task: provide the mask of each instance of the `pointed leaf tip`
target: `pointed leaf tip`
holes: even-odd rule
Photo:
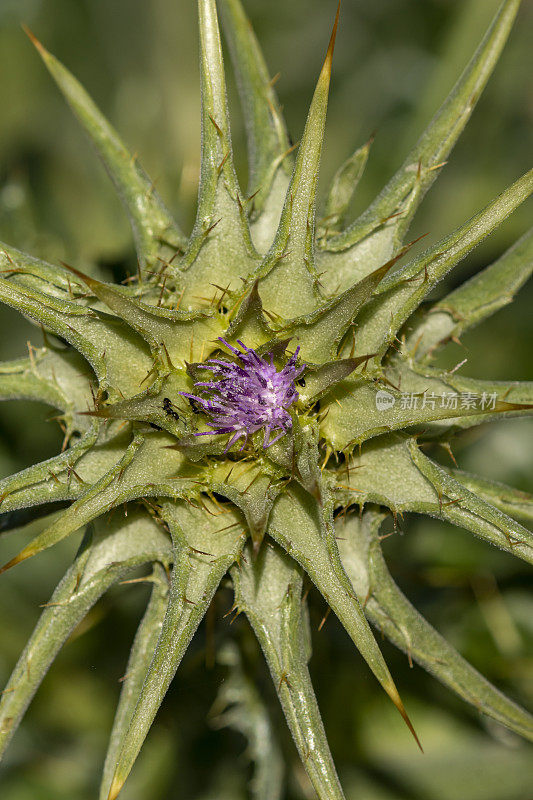
[[[14,557],[0,568],[0,575],[6,572],[34,555],[35,555],[35,550],[29,545],[24,548]]]
[[[201,124],[202,131],[200,176],[196,219],[180,269],[183,273],[184,289],[183,303],[197,308],[199,299],[211,298],[213,284],[223,285],[230,292],[239,291],[242,279],[253,273],[259,259],[252,242],[248,220],[234,164],[223,57],[218,21],[216,0],[198,0],[198,16],[200,39]],[[220,260],[221,247],[227,255]]]
[[[12,559],[1,567],[0,568],[0,575],[2,574],[10,569],[22,560],[18,555],[17,557],[16,557]]]
[[[414,738],[421,752],[424,753],[423,747],[406,711],[396,687],[393,682],[389,688],[385,687],[387,693],[401,715]]]
[[[333,27],[322,71],[322,75],[327,75],[327,79],[329,80],[331,73],[332,62],[338,26],[341,3],[339,0],[336,13]]]
[[[60,260],[60,264],[66,269],[74,275],[79,278],[91,289],[101,284],[101,282],[89,276],[72,266],[63,261]]]
[[[27,35],[31,42],[36,48],[43,58],[50,54],[45,47],[26,24],[22,23],[21,26],[23,31]]]
[[[388,255],[402,240],[422,200],[439,173],[467,122],[496,64],[510,31],[521,0],[504,0],[485,36],[448,97],[441,106],[400,168],[367,209],[350,224],[327,238],[327,242],[322,244],[325,250],[337,253],[355,248],[348,257],[322,256],[320,267],[324,275],[323,281],[327,290],[332,286],[343,288],[351,283],[355,277],[364,274],[364,263],[369,271],[375,263],[366,254],[373,251]],[[422,165],[420,170],[413,169],[416,164]]]
[[[288,190],[274,241],[255,275],[261,279],[261,298],[267,311],[288,319],[299,314],[315,311],[320,295],[320,277],[315,267],[314,241],[315,237],[315,204],[320,160],[322,149],[330,83],[331,65],[339,14],[338,8],[325,60],[316,85]],[[279,286],[284,286],[284,292],[280,293]]]
[[[291,160],[286,159],[289,141],[281,110],[267,66],[251,24],[242,6],[241,0],[220,0],[219,5],[235,73],[247,132],[249,159],[249,173],[248,192],[249,200],[253,199],[253,214],[255,223],[265,209],[281,205],[292,166]],[[271,240],[270,232],[256,225],[255,232],[261,231],[262,246],[258,249],[266,251]],[[279,189],[275,184],[275,176],[280,182]]]
[[[108,796],[108,800],[116,800],[124,785],[124,781],[116,776],[113,779],[109,792]]]
[[[148,269],[162,253],[176,254],[185,250],[188,241],[154,189],[154,184],[129,152],[118,135],[80,83],[58,59],[43,46],[28,27],[22,27],[34,45],[56,84],[94,146],[116,188],[130,219],[141,269],[140,274],[147,269],[147,277],[152,274]]]
[[[327,110],[332,60],[339,15],[338,8],[325,60],[316,85],[304,130],[275,238],[269,250],[255,274],[261,281],[260,288],[262,301],[269,312],[288,319],[302,313],[307,314],[315,310],[320,296],[320,277],[315,268],[315,201]],[[284,292],[280,293],[279,286],[284,286]]]

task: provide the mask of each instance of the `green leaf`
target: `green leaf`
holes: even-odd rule
[[[217,653],[217,662],[228,667],[228,675],[221,685],[210,713],[212,724],[218,728],[229,727],[241,733],[247,740],[246,755],[255,766],[250,784],[250,789],[253,800],[282,800],[284,793],[284,763],[281,750],[268,706],[268,699],[262,696],[251,675],[247,674],[239,650],[233,641],[224,641]]]
[[[453,432],[505,417],[530,416],[533,408],[533,381],[497,381],[473,379],[456,372],[449,373],[427,367],[419,369],[415,363],[412,368],[417,372],[417,389],[428,393],[433,390],[454,393],[458,396],[458,405],[477,395],[483,408],[483,413],[457,417],[451,421],[449,427],[445,422],[445,427]],[[402,387],[409,391],[413,373],[404,371],[402,375]]]
[[[0,751],[4,750],[17,727],[27,707],[62,645],[101,595],[130,569],[155,559],[169,560],[171,546],[167,537],[146,513],[138,512],[125,519],[120,513],[96,531],[94,537],[86,535],[76,559],[58,586],[44,610],[35,629],[19,659],[0,701]]]
[[[16,309],[56,335],[67,341],[83,355],[94,369],[102,390],[108,390],[113,397],[138,393],[140,385],[153,366],[148,348],[140,337],[119,319],[92,309],[75,300],[71,289],[70,300],[64,290],[59,290],[53,282],[40,276],[46,276],[48,265],[13,249],[0,249],[0,266],[10,272],[10,278],[0,278],[0,300]],[[66,284],[69,274],[67,269],[62,271]],[[51,268],[56,276],[59,270]]]
[[[109,420],[126,420],[142,422],[147,422],[150,426],[165,430],[177,437],[186,437],[191,426],[196,427],[198,423],[190,406],[184,403],[184,398],[179,397],[179,392],[183,390],[189,391],[190,387],[185,370],[179,370],[171,373],[163,378],[158,378],[143,392],[130,399],[111,404],[98,404],[95,410],[87,413],[97,418]],[[182,401],[181,405],[177,405],[178,400]],[[186,411],[181,407],[186,405]]]
[[[38,504],[73,499],[82,491],[85,480],[78,471],[88,474],[78,466],[87,453],[95,453],[92,449],[98,438],[98,424],[93,424],[82,437],[59,455],[31,466],[14,475],[6,477],[0,481],[0,511],[6,512]],[[111,455],[114,464],[123,449],[121,441],[119,449]],[[93,461],[99,462],[98,455]],[[104,452],[109,453],[109,445]]]
[[[103,476],[92,485],[51,525],[26,546],[0,570],[2,572],[52,546],[115,506],[137,499],[153,496],[181,497],[190,492],[190,482],[196,483],[197,474],[193,466],[184,464],[183,456],[169,447],[175,440],[164,432],[145,434],[137,432],[121,457]]]
[[[517,292],[529,278],[533,271],[533,228],[523,236],[495,262],[477,274],[412,320],[408,322],[406,348],[409,353],[418,360],[431,357],[435,349],[451,340],[457,341],[464,332],[511,302]]]
[[[121,423],[112,423],[106,426],[95,424],[78,440],[74,441],[69,448],[57,456],[34,465],[0,481],[0,510],[5,513],[37,504],[79,499],[91,487],[100,481],[121,459],[131,440],[131,431]]]
[[[116,762],[137,703],[162,627],[168,604],[169,584],[165,569],[157,562],[149,579],[152,584],[151,596],[145,613],[137,630],[128,661],[119,701],[110,737],[100,788],[100,800],[107,800]]]
[[[378,533],[380,525],[385,515],[367,511],[361,520],[352,514],[336,521],[337,540],[342,563],[370,620],[380,630],[397,646],[439,680],[480,711],[492,717],[526,738],[533,740],[533,718],[524,710],[506,697],[464,659],[415,609],[396,585],[388,570],[381,550]]]
[[[91,292],[138,333],[150,345],[153,355],[158,355],[163,347],[173,363],[179,364],[186,359],[202,358],[214,349],[212,342],[223,330],[213,311],[183,312],[149,305],[135,298],[130,297],[124,292],[109,284],[101,282],[86,275],[69,266],[70,271],[79,278],[90,288]]]
[[[301,358],[316,363],[321,364],[336,357],[339,344],[353,323],[358,312],[365,303],[370,300],[377,287],[394,263],[407,251],[407,247],[402,249],[398,255],[363,279],[339,296],[332,299],[309,314],[295,318],[281,329],[280,334],[290,336],[300,346]]]
[[[27,399],[43,402],[62,411],[67,435],[76,430],[85,432],[90,425],[90,421],[76,412],[89,406],[92,402],[91,388],[94,377],[87,363],[74,350],[54,349],[50,347],[34,348],[28,344],[29,356],[15,361],[0,363],[0,399]]]
[[[350,375],[361,364],[366,365],[373,354],[351,358],[339,359],[323,364],[321,367],[315,368],[310,367],[306,370],[304,378],[298,381],[298,390],[301,403],[305,406],[313,404],[325,394]]]
[[[415,442],[411,440],[409,447],[413,461],[420,471],[433,485],[439,493],[440,505],[440,515],[457,525],[466,527],[474,533],[516,556],[533,564],[533,534],[506,514],[467,488],[451,473],[421,453]]]
[[[262,304],[258,289],[258,282],[256,281],[241,301],[230,325],[224,335],[224,339],[235,346],[238,339],[245,342],[247,346],[256,349],[274,338],[274,332],[269,326],[264,316]]]
[[[222,55],[215,0],[198,0],[200,39],[200,69],[202,93],[202,153],[197,215],[187,251],[174,272],[183,286],[183,302],[185,309],[209,304],[219,290],[233,292],[240,290],[243,282],[257,265],[258,257],[251,241],[249,228],[234,166]]]
[[[307,665],[307,656],[302,607],[302,579],[300,569],[272,543],[267,542],[255,559],[250,556],[237,567],[232,568],[232,577],[235,589],[235,607],[246,614],[262,647],[288,724],[308,775],[320,800],[344,800],[344,795],[338,779],[314,693]]]
[[[376,289],[376,296],[363,310],[359,316],[358,343],[364,353],[380,349],[382,355],[393,342],[396,333],[435,285],[478,244],[501,224],[533,191],[533,170],[532,168],[482,210],[466,223],[425,251],[419,256],[393,274],[386,277]]]
[[[316,504],[303,488],[296,485],[290,487],[277,498],[270,516],[268,533],[280,546],[300,564],[315,584],[337,616],[377,679],[398,709],[415,737],[415,733],[407,716],[395,685],[353,590],[340,562],[330,510],[326,509],[320,514]]]
[[[112,779],[108,800],[116,799],[134,763],[150,727],[191,639],[204,615],[223,576],[238,557],[244,543],[241,517],[238,512],[230,510],[223,518],[225,523],[234,519],[234,525],[219,535],[221,526],[217,508],[212,502],[204,508],[164,502],[161,515],[170,528],[174,543],[174,561],[168,606],[156,649],[145,679],[128,729],[123,738],[122,746]]]
[[[473,494],[481,498],[510,517],[521,520],[525,523],[533,524],[533,495],[519,490],[499,482],[488,480],[456,469],[442,468]]]
[[[158,265],[158,256],[165,253],[165,244],[167,253],[185,250],[187,240],[155,191],[153,183],[126,148],[116,132],[105,118],[74,76],[27,30],[28,34],[62,93],[95,147],[121,198],[130,218],[141,270],[141,277],[147,277]]]
[[[64,267],[51,264],[15,248],[1,241],[0,246],[0,258],[1,274],[7,279],[13,279],[24,287],[44,293],[54,298],[72,301],[80,301],[84,295],[74,291],[75,287],[71,285],[69,273]]]
[[[410,386],[408,381],[402,382],[402,393],[385,381],[370,382],[366,377],[355,377],[344,380],[322,399],[321,408],[327,407],[327,413],[321,423],[321,433],[334,450],[349,450],[367,440],[398,429],[426,427],[427,423],[448,422],[459,427],[466,418],[465,427],[504,415],[531,413],[533,402],[515,403],[509,392],[502,392],[502,396],[509,397],[509,401],[499,399],[493,391],[495,384],[463,380],[459,394],[456,383],[450,383],[450,389],[439,393],[426,386]],[[516,394],[522,399],[532,399],[528,384],[520,392],[519,383]]]
[[[326,117],[332,61],[338,20],[338,10],[328,49],[311,104],[305,127],[275,238],[256,274],[260,279],[260,295],[267,312],[288,318],[314,311],[319,300],[318,285],[318,274],[314,265],[315,206],[319,167]]]
[[[297,419],[293,423],[293,452],[291,456],[291,475],[317,502],[321,511],[328,502],[329,497],[320,467],[321,454],[319,449],[320,431],[317,421],[311,420],[304,421]]]
[[[343,505],[374,503],[387,506],[395,514],[410,510],[427,513],[427,509],[438,509],[438,494],[431,482],[423,475],[413,462],[409,447],[409,442],[403,435],[393,434],[389,436],[382,436],[366,443],[347,458],[344,468],[337,473],[336,502]]]
[[[520,0],[505,0],[474,55],[453,89],[397,172],[364,213],[344,231],[328,239],[326,247],[331,252],[321,254],[319,268],[325,272],[324,283],[328,289],[332,286],[343,288],[389,259],[401,242],[421,201],[435,179],[467,122],[496,64],[507,39],[520,4]]]
[[[393,435],[380,437],[364,445],[359,452],[353,452],[346,464],[346,480],[337,486],[337,502],[347,505],[356,503],[362,506],[369,502],[387,506],[395,515],[410,511],[442,519],[464,529],[514,555],[530,562],[533,558],[533,534],[497,508],[471,492],[461,484],[459,479],[422,454],[413,439]]]
[[[241,510],[246,519],[247,527],[253,542],[254,554],[258,551],[266,530],[270,512],[276,497],[285,485],[285,481],[276,481],[272,470],[268,471],[260,465],[255,469],[240,471],[231,465],[229,471],[227,462],[214,466],[205,477],[211,491],[220,494],[228,499]]]
[[[291,148],[282,113],[260,47],[249,20],[239,0],[223,0],[219,4],[221,10],[224,32],[227,38],[238,87],[247,135],[249,176],[248,193],[252,204],[251,216],[255,223],[255,233],[262,232],[258,219],[265,215],[270,223],[273,216],[276,223],[265,226],[268,243],[259,235],[259,250],[265,244],[270,245],[271,234],[279,218],[292,164],[290,153]]]
[[[363,146],[358,148],[341,166],[335,174],[329,189],[326,195],[324,216],[320,221],[321,230],[320,237],[327,239],[329,233],[343,226],[347,210],[366,166],[371,145],[374,139],[373,135]]]
[[[319,448],[320,431],[316,420],[297,416],[293,414],[292,432],[287,436],[283,437],[269,448],[269,460],[280,466],[283,472],[278,477],[282,478],[278,485],[282,487],[290,480],[295,480],[313,497],[322,509],[326,499],[327,489],[322,478],[320,466],[321,454]]]

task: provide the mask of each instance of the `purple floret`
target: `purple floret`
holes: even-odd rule
[[[288,408],[299,398],[294,383],[305,369],[305,365],[296,368],[299,347],[279,372],[275,368],[272,352],[267,355],[267,360],[238,340],[242,353],[220,338],[221,342],[232,351],[239,361],[232,362],[219,359],[208,360],[201,366],[213,374],[214,380],[194,383],[200,394],[179,393],[194,401],[210,418],[211,430],[194,434],[198,436],[232,433],[226,451],[240,438],[244,437],[243,449],[249,436],[264,428],[263,448],[267,448],[292,428],[292,420]],[[271,434],[280,431],[271,439]]]

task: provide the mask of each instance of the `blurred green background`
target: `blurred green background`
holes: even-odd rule
[[[127,222],[104,173],[19,25],[25,23],[82,81],[140,159],[186,230],[192,226],[199,164],[199,103],[195,3],[187,0],[0,0],[0,239],[52,261],[66,260],[85,270],[121,277],[135,265]],[[311,591],[311,613],[315,653],[311,667],[328,735],[349,800],[532,800],[533,750],[515,736],[477,715],[385,642],[383,649],[427,752],[420,757],[400,720],[331,615],[321,633],[316,632],[325,608]],[[363,208],[395,169],[464,66],[499,3],[495,0],[344,0],[335,60],[322,179],[327,182],[340,162],[375,130],[377,135],[366,174],[354,202],[354,213]],[[90,800],[94,798],[128,650],[146,598],[145,586],[117,586],[93,611],[54,664],[11,747],[0,777],[1,800]],[[384,546],[392,572],[419,610],[491,680],[522,703],[531,704],[533,615],[525,565],[440,522],[408,518]],[[209,723],[209,712],[227,669],[221,665],[206,669],[206,632],[202,626],[171,689],[124,794],[124,800],[232,800],[246,798],[252,770],[241,734]],[[475,212],[528,168],[532,144],[533,100],[530,66],[533,4],[525,3],[503,57],[449,163],[421,209],[412,232],[434,241]],[[293,139],[299,139],[335,9],[333,0],[247,0],[246,6],[264,48],[271,73],[281,72],[277,86]],[[6,574],[0,583],[0,683],[4,683],[40,612],[78,544],[71,540]],[[532,287],[523,289],[516,302],[464,339],[465,350],[455,346],[442,357],[450,366],[468,356],[465,374],[500,379],[532,378],[531,329]],[[471,433],[453,449],[461,467],[533,491],[531,421],[517,419]],[[0,406],[0,472],[6,475],[57,452],[62,436],[47,407],[20,402]],[[266,698],[291,770],[287,800],[313,797],[281,719],[269,681],[245,623],[237,619],[230,633],[243,641],[253,679]],[[524,206],[459,267],[446,284],[453,287],[498,256],[530,225],[531,207]],[[41,334],[8,308],[0,311],[0,358],[24,356],[28,337],[39,345]],[[246,184],[243,126],[236,103],[232,102],[232,122],[239,175]],[[214,613],[217,647],[228,636],[230,592],[219,596]],[[12,553],[13,542],[4,540],[1,551]]]

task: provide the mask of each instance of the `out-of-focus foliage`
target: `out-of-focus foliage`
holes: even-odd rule
[[[1,0],[0,15],[0,239],[54,261],[64,259],[93,274],[110,270],[118,279],[135,266],[129,231],[118,200],[56,89],[19,27],[27,23],[82,81],[158,182],[158,189],[188,231],[191,225],[199,167],[199,107],[195,7],[187,0]],[[391,647],[383,646],[387,660],[418,720],[427,755],[417,758],[398,721],[332,617],[327,641],[316,631],[325,610],[316,598],[312,603],[313,677],[347,797],[368,800],[526,800],[533,781],[531,748],[495,723],[483,737],[472,712]],[[330,178],[336,165],[376,129],[377,137],[353,210],[361,210],[404,158],[408,146],[446,94],[496,8],[497,0],[431,0],[415,4],[406,0],[350,0],[344,3],[332,85],[323,176]],[[146,588],[136,584],[116,587],[122,603],[100,602],[60,655],[30,711],[0,776],[2,800],[88,800],[96,794],[101,763],[127,651],[146,598]],[[531,671],[532,609],[525,596],[526,573],[523,564],[438,522],[410,522],[386,542],[387,561],[412,565],[408,574],[395,573],[398,582],[427,618],[483,673],[510,695],[524,696]],[[246,741],[236,730],[205,729],[205,721],[228,667],[212,658],[230,621],[221,617],[232,603],[228,592],[226,608],[218,605],[185,659],[124,794],[125,800],[196,798],[202,800],[239,800],[248,796],[242,766]],[[434,242],[518,177],[531,149],[533,102],[528,71],[533,7],[526,3],[499,65],[439,182],[441,191],[427,195],[413,233],[429,232]],[[334,10],[322,0],[249,0],[247,8],[263,45],[271,73],[282,72],[277,86],[294,140],[301,135],[323,40]],[[73,553],[75,543],[69,542],[4,576],[0,585],[0,683],[4,683],[45,602]],[[469,332],[455,360],[468,356],[470,376],[533,379],[533,367],[526,333],[533,295],[530,287],[486,326]],[[461,468],[533,491],[532,477],[527,472],[533,428],[530,420],[514,420],[471,435],[478,439],[466,456],[453,452]],[[0,468],[5,475],[56,451],[62,435],[55,422],[42,425],[50,410],[21,402],[0,407]],[[527,227],[531,206],[524,206],[454,274],[454,283],[494,258]],[[276,718],[279,713],[263,666],[245,626],[235,625],[249,655],[246,667]],[[0,324],[1,358],[19,357],[27,323],[3,308]],[[291,800],[313,797],[303,770],[289,793]],[[235,152],[244,152],[241,119],[233,114]],[[283,746],[297,764],[297,755],[287,733]],[[451,52],[456,68],[442,67]],[[195,669],[207,659],[212,669]]]
[[[29,249],[33,241],[42,256],[75,256],[86,261],[122,259],[130,243],[129,232],[118,202],[103,173],[87,155],[83,135],[18,27],[27,23],[82,82],[143,162],[170,206],[183,206],[182,223],[187,230],[191,225],[199,166],[199,107],[195,7],[186,0],[77,0],[3,0],[0,6],[1,109],[0,154],[3,183],[0,217],[0,231]],[[406,0],[384,0],[375,4],[352,0],[343,9],[328,115],[328,125],[322,181],[329,179],[339,162],[376,130],[377,136],[356,203],[362,209],[404,158],[410,144],[448,92],[498,6],[498,0],[434,0],[414,6]],[[416,225],[436,238],[454,227],[515,178],[530,152],[532,101],[527,65],[533,10],[526,5],[495,73],[441,180],[434,199],[429,196]],[[251,0],[247,5],[273,74],[281,73],[277,84],[293,139],[299,139],[312,91],[311,65],[332,19],[332,6],[319,0],[295,0],[291,2]],[[527,228],[528,211],[523,208],[485,247],[502,249]],[[244,153],[242,123],[234,112],[234,152]],[[475,259],[487,261],[486,249],[480,248]]]

